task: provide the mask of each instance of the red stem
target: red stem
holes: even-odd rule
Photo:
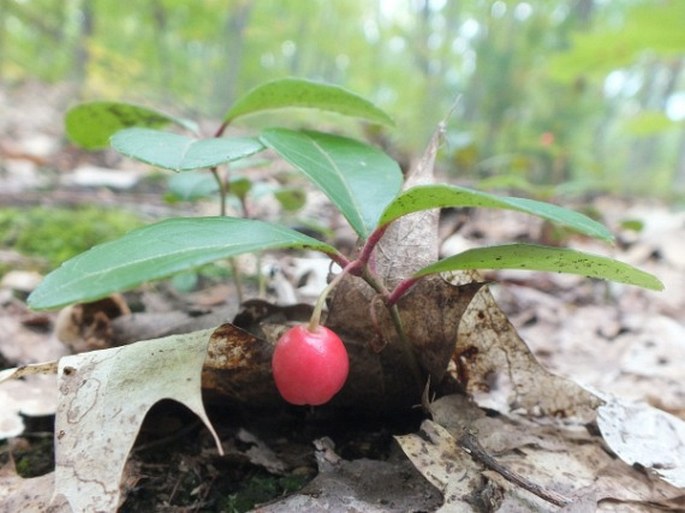
[[[372,253],[378,243],[383,236],[389,225],[387,224],[375,229],[370,235],[366,241],[359,255],[358,259],[364,266],[368,264]]]
[[[358,262],[356,261],[352,261],[339,252],[335,251],[330,253],[326,252],[324,253],[343,269],[347,268],[353,262]],[[357,266],[355,265],[353,269],[348,269],[348,273],[356,275]]]
[[[217,138],[222,136],[224,132],[227,128],[229,124],[226,120],[218,128],[213,136]]]
[[[386,301],[386,305],[391,306],[395,305],[403,295],[407,293],[409,289],[415,285],[422,277],[411,277],[405,279],[398,283],[388,296],[387,295]]]

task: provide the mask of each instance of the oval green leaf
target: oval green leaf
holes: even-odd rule
[[[194,139],[182,135],[145,128],[129,128],[117,132],[111,139],[111,144],[118,152],[135,159],[158,167],[175,171],[184,171],[202,168],[207,168],[243,158],[263,150],[264,146],[255,138],[244,137],[224,138]]]
[[[574,274],[633,285],[654,290],[663,290],[664,284],[654,276],[625,263],[606,257],[564,248],[525,244],[509,244],[471,249],[439,261],[418,271],[414,277],[449,271],[475,269],[518,269],[536,271],[556,272]]]
[[[270,129],[263,132],[260,138],[268,146],[272,148],[320,188],[337,207],[353,228],[362,238],[366,238],[377,225],[379,217],[385,208],[400,191],[402,184],[402,173],[397,163],[380,150],[355,140],[330,134],[305,131],[301,132],[284,129]]]
[[[226,217],[206,217],[202,218],[175,218],[134,230],[119,239],[99,245],[69,260],[47,276],[28,298],[29,307],[38,310],[51,309],[77,302],[86,302],[101,298],[115,292],[133,288],[145,282],[161,278],[217,260],[245,253],[280,248],[309,248],[329,254],[335,253],[335,249],[327,244],[285,227],[257,220]]]
[[[352,117],[361,118],[374,123],[391,126],[395,123],[386,113],[364,98],[341,87],[335,85],[294,78],[286,78],[265,83],[251,90],[238,100],[227,113],[224,120],[227,124],[239,117],[248,115],[263,111],[292,107],[311,108],[334,112]]]
[[[86,149],[101,149],[109,146],[110,137],[120,130],[135,126],[139,127],[158,128],[174,123],[196,133],[196,126],[190,122],[152,109],[129,103],[101,101],[94,101],[80,104],[68,110],[65,116],[65,127],[68,138],[74,143]]]
[[[457,186],[441,185],[424,185],[411,188],[399,195],[384,211],[379,221],[380,226],[388,224],[396,219],[409,213],[436,208],[451,207],[480,207],[519,211],[536,216],[566,227],[577,232],[599,239],[610,241],[614,238],[612,233],[602,224],[580,213],[549,203],[523,198],[501,196]]]

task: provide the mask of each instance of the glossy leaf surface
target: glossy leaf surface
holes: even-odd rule
[[[335,135],[305,131],[301,132],[284,129],[270,129],[262,133],[261,140],[276,151],[287,161],[298,169],[323,191],[361,237],[367,237],[377,225],[379,217],[385,208],[400,191],[402,184],[402,173],[397,163],[380,150],[355,140]]]
[[[476,248],[468,250],[425,267],[416,273],[416,277],[436,273],[457,270],[480,269],[518,269],[536,271],[556,272],[574,274],[634,285],[655,290],[661,290],[665,287],[655,276],[622,262],[606,257],[564,248],[524,244],[511,244],[506,245]]]
[[[248,137],[236,138],[221,138],[193,139],[182,135],[144,128],[130,128],[117,132],[111,139],[111,144],[118,152],[135,159],[161,168],[177,171],[184,171],[215,166],[251,155],[262,150],[263,146],[257,139]]]
[[[518,211],[533,215],[564,226],[580,233],[596,238],[609,241],[613,239],[612,233],[602,224],[580,213],[549,203],[523,198],[500,196],[480,191],[457,186],[441,185],[426,185],[414,187],[402,193],[389,205],[380,218],[379,225],[385,225],[400,217],[409,213],[436,208],[451,207],[484,207]]]
[[[369,101],[362,97],[341,87],[335,85],[295,78],[286,78],[265,83],[251,90],[238,100],[226,114],[225,121],[230,122],[236,118],[264,111],[291,107],[310,108],[334,112],[345,115],[360,118],[375,123],[392,126],[394,122],[388,115]]]
[[[119,239],[99,245],[69,260],[48,275],[29,297],[28,302],[31,308],[40,310],[60,307],[71,303],[92,301],[118,291],[129,289],[148,281],[166,277],[172,274],[220,259],[245,253],[278,248],[309,248],[328,253],[336,252],[331,246],[283,226],[255,220],[226,217],[174,218],[131,231]]]
[[[128,103],[104,101],[94,101],[77,105],[69,110],[65,117],[65,127],[68,138],[74,143],[86,149],[101,149],[109,146],[110,137],[120,130],[131,127],[160,128],[169,124],[174,123],[192,131],[196,129],[194,125],[189,122],[146,107]]]

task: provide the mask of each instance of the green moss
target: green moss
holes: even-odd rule
[[[73,209],[36,207],[29,209],[8,208],[0,210],[0,249],[12,249],[26,256],[38,259],[40,270],[46,271],[56,267],[64,261],[88,249],[96,244],[119,237],[128,231],[143,224],[141,219],[130,213],[112,209],[108,210],[93,206],[86,206]]]

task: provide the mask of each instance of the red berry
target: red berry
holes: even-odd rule
[[[343,386],[347,378],[349,369],[349,361],[346,349],[340,338],[332,330],[320,325],[312,332],[304,325],[297,325],[283,334],[275,346],[272,361],[272,370],[277,389],[285,400],[295,405],[320,405],[329,401]]]

